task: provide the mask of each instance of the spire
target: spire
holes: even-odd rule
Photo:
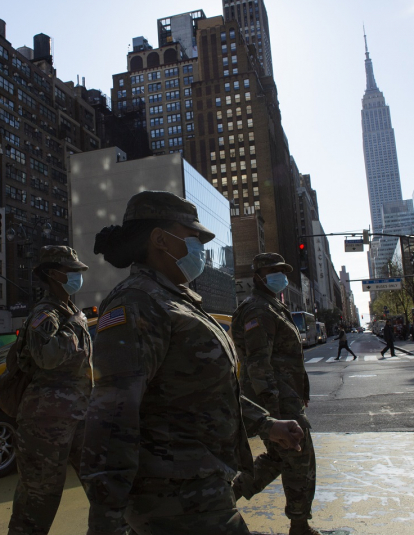
[[[366,57],[365,62],[366,78],[367,82],[366,91],[379,91],[374,77],[372,61],[369,56],[369,53],[367,41],[367,37],[365,33],[365,27],[363,26],[364,33],[365,47],[365,55]]]

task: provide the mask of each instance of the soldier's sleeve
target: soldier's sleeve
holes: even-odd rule
[[[122,533],[123,517],[129,494],[139,466],[138,452],[140,433],[140,404],[148,384],[161,364],[168,350],[171,330],[169,316],[147,295],[137,290],[129,290],[127,296],[111,301],[99,319],[94,349],[94,369],[95,385],[92,392],[87,414],[85,435],[81,466],[81,478],[90,501],[89,532]]]
[[[73,358],[76,354],[84,351],[83,345],[80,344],[74,326],[68,321],[60,323],[59,316],[54,310],[45,310],[37,312],[32,318],[26,334],[26,343],[31,356],[38,367],[45,369],[53,369],[57,367],[67,360]]]
[[[245,426],[248,436],[251,437],[257,435],[264,439],[268,438],[270,430],[275,422],[275,418],[270,417],[269,412],[249,399],[244,396],[241,396],[241,402],[243,422]]]
[[[244,340],[246,355],[245,354],[247,372],[253,388],[260,401],[262,406],[269,411],[274,418],[280,418],[279,401],[279,391],[277,382],[271,362],[276,327],[273,316],[265,310],[257,308],[250,308],[243,317],[243,326]]]

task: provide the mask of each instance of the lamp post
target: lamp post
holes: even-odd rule
[[[12,242],[20,234],[24,239],[23,243],[25,250],[24,257],[26,260],[28,271],[29,294],[28,303],[29,310],[31,309],[33,300],[33,285],[32,264],[33,254],[31,247],[33,244],[33,236],[37,227],[41,227],[43,233],[48,237],[52,230],[52,228],[47,218],[36,216],[31,226],[29,235],[23,224],[10,223],[9,227],[6,232],[6,237],[9,242]]]

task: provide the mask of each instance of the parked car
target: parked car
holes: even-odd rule
[[[14,441],[14,433],[17,426],[15,420],[4,413],[0,409],[0,479],[15,470],[16,465]],[[8,351],[14,342],[9,343],[0,348],[0,375],[6,370],[6,359]]]

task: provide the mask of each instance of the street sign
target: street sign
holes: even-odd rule
[[[396,278],[392,279],[382,279],[362,280],[362,291],[371,291],[392,290],[396,290],[401,289],[402,285],[402,278]]]
[[[345,240],[344,244],[345,246],[345,252],[362,252],[364,251],[363,242],[364,244],[363,239],[355,239],[351,240]]]

